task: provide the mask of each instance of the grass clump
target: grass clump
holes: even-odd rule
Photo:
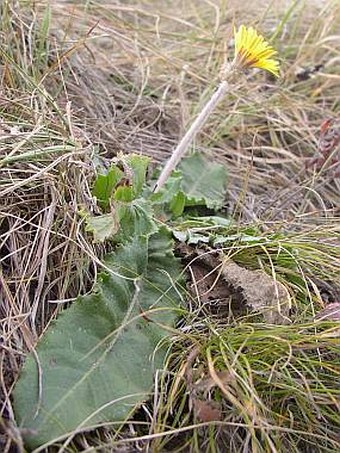
[[[174,451],[169,445],[175,445],[182,436],[186,442],[193,446],[192,451],[242,451],[246,447],[250,451],[336,451],[338,444],[339,409],[338,404],[338,389],[334,384],[339,378],[339,348],[334,327],[326,324],[317,326],[313,323],[287,326],[268,326],[249,322],[245,321],[218,330],[215,325],[211,325],[209,339],[201,334],[187,338],[186,351],[177,351],[181,358],[173,361],[182,363],[176,375],[182,374],[182,383],[174,377],[175,384],[168,395],[178,397],[175,401],[160,393],[160,399],[163,403],[160,407],[158,431],[159,437],[151,442],[156,451]],[[192,407],[193,417],[184,423],[187,406]],[[178,429],[177,434],[166,428],[175,422]],[[189,361],[188,349],[195,352],[195,360]],[[176,416],[178,412],[183,418]]]
[[[315,315],[324,311],[325,300],[331,303],[338,300],[338,292],[328,293],[325,284],[328,278],[339,286],[339,252],[326,244],[322,250],[311,233],[305,232],[298,236],[272,240],[263,233],[260,245],[251,243],[249,231],[243,243],[232,241],[223,249],[225,254],[230,254],[233,260],[249,269],[264,268],[287,288],[292,298],[285,325],[265,323],[266,313],[250,309],[251,301],[240,297],[239,288],[226,288],[222,268],[205,268],[202,256],[193,257],[188,264],[188,273],[191,277],[191,310],[179,326],[180,333],[174,340],[172,353],[159,388],[150,438],[144,437],[151,449],[158,451],[221,451],[244,451],[245,444],[247,451],[337,451],[339,444],[339,390],[337,384],[339,377],[339,325],[335,317],[321,318]],[[206,249],[205,254],[215,253]],[[330,273],[329,263],[335,274]],[[257,286],[261,286],[260,275]]]

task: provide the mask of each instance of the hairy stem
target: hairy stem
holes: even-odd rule
[[[172,172],[176,167],[185,154],[188,148],[195,136],[200,130],[216,106],[228,91],[229,86],[227,81],[223,80],[219,86],[193,123],[189,129],[183,137],[164,167],[154,187],[154,192],[158,192],[165,183]]]

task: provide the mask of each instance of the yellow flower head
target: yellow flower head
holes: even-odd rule
[[[277,53],[253,27],[246,28],[244,25],[241,25],[238,31],[234,30],[235,48],[235,54],[234,65],[238,68],[242,69],[255,67],[256,68],[261,68],[266,70],[277,76],[279,75],[279,63],[271,57]]]

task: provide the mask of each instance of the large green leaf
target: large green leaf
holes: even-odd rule
[[[158,212],[170,212],[173,219],[182,215],[186,207],[201,206],[205,206],[211,209],[218,210],[223,207],[225,199],[227,183],[227,171],[224,166],[208,159],[206,156],[199,153],[195,153],[190,156],[183,159],[180,164],[178,170],[173,172],[159,192],[150,194],[150,199]]]
[[[165,355],[165,347],[160,341],[169,335],[167,328],[173,325],[180,302],[180,296],[173,286],[180,273],[180,265],[172,253],[172,242],[167,231],[163,230],[149,238],[139,237],[119,249],[107,258],[105,266],[112,271],[101,275],[93,294],[79,299],[54,322],[38,344],[35,353],[28,357],[14,391],[14,407],[17,420],[23,431],[27,448],[34,448],[75,431],[87,428],[103,422],[124,422],[135,407],[148,397],[152,388],[154,371],[162,366]]]
[[[227,172],[224,166],[206,158],[203,154],[195,153],[181,161],[179,168],[182,174],[181,188],[187,199],[186,206],[204,205],[213,209],[219,209],[223,207],[225,198],[227,178]]]

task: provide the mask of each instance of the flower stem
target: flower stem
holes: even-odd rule
[[[181,140],[177,147],[164,167],[154,187],[154,192],[158,192],[165,183],[170,175],[184,155],[195,136],[202,127],[216,106],[227,92],[229,86],[227,81],[223,80],[218,87],[212,96]]]

